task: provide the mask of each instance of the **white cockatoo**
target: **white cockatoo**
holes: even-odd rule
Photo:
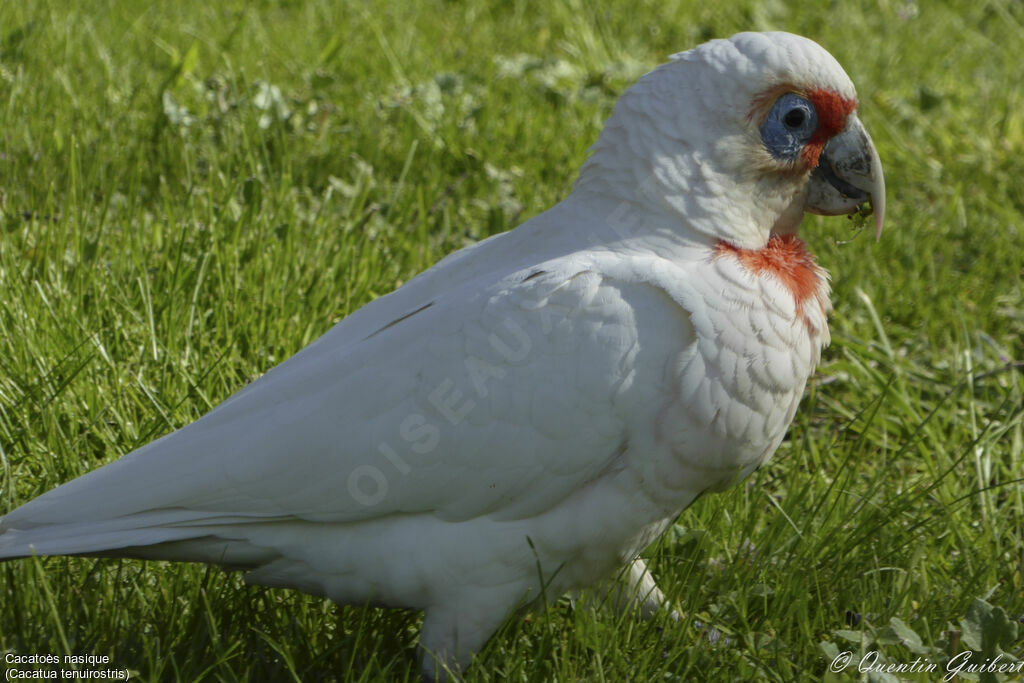
[[[244,570],[250,583],[299,589],[343,603],[384,605],[425,610],[421,639],[426,672],[463,668],[510,612],[532,601],[626,575],[633,606],[648,614],[666,604],[639,555],[700,494],[729,487],[765,462],[780,445],[829,334],[825,322],[830,307],[828,279],[796,234],[804,213],[848,214],[870,200],[880,234],[884,209],[884,175],[871,139],[858,118],[855,88],[836,60],[814,41],[786,33],[743,33],[686,51],[643,77],[621,96],[568,198],[519,227],[454,253],[397,290],[351,314],[313,344],[234,395],[199,420],[20,506],[0,519],[0,558],[63,554],[210,562]]]

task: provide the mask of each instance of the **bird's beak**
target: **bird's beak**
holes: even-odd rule
[[[876,239],[880,238],[883,226],[885,209],[885,185],[881,163],[870,136],[854,113],[850,115],[845,129],[830,140],[825,146],[809,181],[806,211],[826,215],[852,214],[869,200],[875,217]]]

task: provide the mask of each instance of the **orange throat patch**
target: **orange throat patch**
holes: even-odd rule
[[[714,251],[715,259],[729,255],[738,259],[745,269],[757,276],[771,275],[787,289],[793,297],[798,315],[801,315],[803,307],[807,300],[815,297],[825,282],[825,273],[815,262],[813,255],[806,249],[806,245],[794,234],[787,235],[772,235],[765,246],[759,249],[742,249],[721,240],[716,243]]]

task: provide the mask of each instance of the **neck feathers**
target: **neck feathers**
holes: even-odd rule
[[[823,318],[829,310],[829,289],[826,272],[818,265],[804,243],[793,234],[783,235],[772,235],[765,246],[759,249],[742,249],[724,241],[717,242],[715,248],[715,258],[736,258],[744,269],[757,278],[772,277],[792,296],[798,317],[814,327],[819,327],[814,323],[820,314]],[[816,309],[810,306],[815,303],[819,304]]]

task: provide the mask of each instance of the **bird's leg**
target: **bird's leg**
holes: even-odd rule
[[[671,606],[657,586],[653,577],[642,558],[637,558],[616,576],[606,580],[599,586],[595,604],[606,604],[612,607],[617,613],[636,612],[645,620],[652,618],[656,612],[663,609],[670,611],[672,619],[678,619],[679,615]]]
[[[422,676],[423,681],[446,681],[450,675],[460,679],[475,655],[502,623],[510,611],[510,607],[503,604],[497,605],[492,601],[483,602],[478,599],[452,600],[427,609],[420,637],[420,647],[423,655]]]

